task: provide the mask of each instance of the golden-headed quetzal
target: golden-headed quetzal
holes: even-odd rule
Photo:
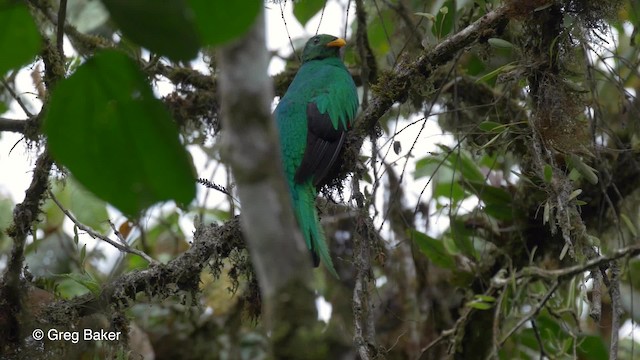
[[[279,132],[283,165],[289,187],[296,218],[307,245],[313,256],[314,265],[318,266],[320,259],[332,274],[337,277],[328,249],[315,205],[317,194],[317,186],[321,185],[337,159],[345,139],[346,133],[355,117],[359,105],[356,87],[352,78],[339,56],[339,50],[346,44],[344,40],[330,35],[316,35],[306,43],[302,56],[302,64],[286,93],[281,99],[274,113]]]

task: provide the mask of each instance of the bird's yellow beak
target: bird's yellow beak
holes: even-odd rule
[[[340,38],[337,39],[332,41],[326,44],[326,47],[342,47],[346,45],[346,41],[344,39]]]

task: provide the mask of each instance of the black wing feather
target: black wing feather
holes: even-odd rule
[[[324,179],[338,157],[346,136],[346,130],[340,123],[337,130],[334,128],[328,112],[324,114],[320,113],[315,103],[311,102],[307,106],[307,119],[308,123],[307,144],[301,164],[297,170],[294,179],[298,183],[302,183],[312,178],[313,180],[313,185],[317,187]]]

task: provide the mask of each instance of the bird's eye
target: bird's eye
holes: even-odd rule
[[[314,38],[313,42],[314,44],[318,44],[320,40],[320,39],[316,37],[317,38]]]

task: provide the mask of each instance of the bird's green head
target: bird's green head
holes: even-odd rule
[[[338,57],[340,48],[346,44],[345,40],[330,35],[322,34],[321,35],[317,35],[309,39],[304,48],[302,56],[302,61],[305,62],[313,60],[318,60],[331,57]]]

